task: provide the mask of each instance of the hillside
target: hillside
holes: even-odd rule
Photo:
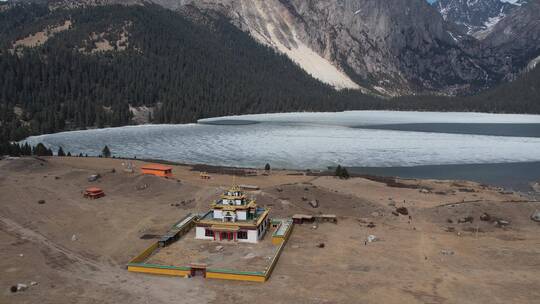
[[[0,4],[0,103],[0,143],[22,139],[30,135],[78,129],[146,123],[180,123],[193,122],[200,118],[238,114],[297,111],[334,111],[372,109],[540,113],[540,72],[538,68],[519,77],[515,81],[473,96],[449,98],[430,95],[417,95],[394,98],[382,98],[364,94],[359,90],[337,90],[315,79],[286,55],[278,53],[268,45],[261,44],[232,23],[230,19],[215,10],[202,10],[192,6],[182,6],[178,12],[155,5],[58,6],[52,8],[39,4]]]
[[[349,101],[340,101],[339,93],[315,80],[284,56],[254,41],[245,33],[237,29],[218,15],[209,16],[194,9],[185,11],[181,14],[153,5],[139,6],[101,6],[68,10],[61,9],[50,11],[44,6],[33,4],[16,6],[0,14],[0,66],[3,72],[0,76],[0,103],[2,107],[2,124],[11,123],[11,135],[3,128],[4,138],[19,139],[29,134],[56,132],[65,129],[126,125],[132,123],[132,113],[146,108],[147,120],[158,123],[179,123],[192,122],[203,117],[232,114],[302,110],[337,110],[352,107]],[[373,99],[355,93],[355,102]]]

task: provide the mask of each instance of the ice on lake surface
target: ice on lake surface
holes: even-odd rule
[[[540,115],[517,115],[470,113],[448,113],[369,111],[353,111],[337,113],[299,113],[235,116],[205,120],[198,124],[174,125],[148,125],[66,132],[31,137],[26,140],[33,145],[42,142],[55,150],[60,146],[74,154],[98,155],[106,144],[116,156],[162,159],[187,163],[203,163],[215,165],[261,167],[268,162],[275,168],[308,169],[322,169],[339,164],[353,167],[383,167],[452,164],[465,164],[540,161],[540,134],[536,137],[475,135],[370,129],[362,129],[361,126],[397,124],[424,124],[435,123],[458,124],[499,124],[540,126]],[[245,124],[231,122],[249,122]]]

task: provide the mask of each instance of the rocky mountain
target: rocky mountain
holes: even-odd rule
[[[239,29],[248,33],[259,42],[270,47],[287,56],[311,76],[338,89],[358,89],[365,93],[390,96],[427,94],[460,95],[473,94],[514,78],[539,56],[534,41],[527,42],[526,31],[510,33],[508,29],[534,30],[533,35],[540,33],[535,24],[535,13],[526,10],[539,0],[499,0],[438,0],[433,6],[424,0],[328,0],[324,1],[308,0],[150,0],[162,6],[188,15],[197,11],[216,16],[224,16]],[[51,7],[74,7],[113,4],[142,5],[145,0],[34,0],[47,2]],[[486,23],[496,16],[499,24],[487,28]],[[468,35],[474,26],[476,37],[482,32],[482,40]],[[511,45],[515,35],[520,36],[518,44]]]
[[[430,93],[455,95],[474,92],[490,86],[500,79],[501,75],[494,74],[489,70],[498,59],[490,57],[491,63],[481,62],[476,51],[481,48],[454,26],[445,21],[433,7],[423,0],[330,0],[326,1],[298,0],[155,0],[160,4],[173,9],[180,9],[187,6],[193,6],[207,11],[211,10],[227,16],[236,26],[249,33],[260,42],[269,45],[286,54],[314,77],[338,88],[358,88],[378,94],[394,95]]]
[[[528,2],[525,0],[437,0],[432,3],[441,14],[446,21],[452,22],[458,25],[467,33],[480,39],[486,36],[497,23],[503,19],[515,9]]]
[[[506,80],[512,80],[516,74],[532,69],[540,60],[540,0],[529,0],[529,2],[512,10],[506,17],[502,19],[490,30],[482,41],[486,49],[489,49],[500,54],[507,62],[511,62],[510,66],[514,67],[513,71],[501,71],[508,76]],[[516,71],[516,68],[521,69]]]

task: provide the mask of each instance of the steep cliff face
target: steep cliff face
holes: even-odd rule
[[[446,94],[455,94],[474,91],[489,85],[493,79],[482,63],[477,61],[475,54],[468,54],[462,42],[471,43],[460,31],[447,24],[436,10],[423,0],[330,0],[326,1],[304,0],[178,0],[166,0],[161,3],[175,9],[190,5],[207,10],[215,10],[227,15],[238,26],[262,42],[273,46],[290,57],[313,76],[337,87],[346,88],[360,87],[373,92],[390,95],[411,94],[427,92],[436,92]]]

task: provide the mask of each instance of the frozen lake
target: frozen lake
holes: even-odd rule
[[[352,111],[337,113],[298,113],[234,116],[202,120],[197,124],[175,125],[148,125],[66,132],[31,137],[26,140],[33,145],[41,142],[55,150],[60,146],[73,154],[98,155],[104,145],[108,145],[115,156],[161,159],[186,163],[200,163],[230,166],[261,167],[268,162],[275,168],[308,169],[322,169],[339,164],[350,167],[401,167],[425,165],[504,163],[540,161],[540,115],[516,115],[469,113],[448,113],[373,111]]]

